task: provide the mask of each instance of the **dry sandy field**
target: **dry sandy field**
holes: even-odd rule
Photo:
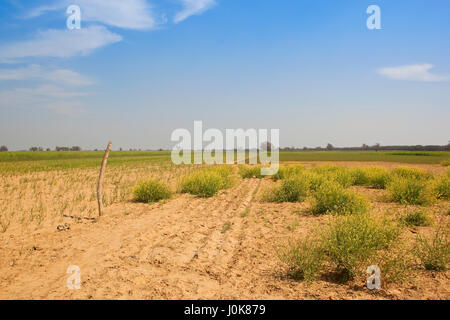
[[[287,275],[286,268],[277,255],[277,248],[289,240],[303,236],[318,226],[325,225],[331,216],[310,214],[310,201],[295,203],[269,203],[261,200],[262,190],[275,183],[270,179],[240,179],[231,187],[210,198],[201,198],[188,194],[176,194],[170,199],[151,204],[135,203],[131,190],[136,183],[148,177],[156,177],[174,186],[180,176],[195,169],[189,166],[179,167],[168,165],[145,163],[137,165],[124,165],[107,167],[104,183],[105,211],[103,216],[97,217],[95,191],[98,168],[84,168],[3,174],[0,183],[0,207],[2,211],[0,231],[0,299],[450,299],[450,271],[437,272],[419,269],[407,281],[400,283],[384,284],[380,290],[369,290],[366,286],[366,278],[358,277],[344,285],[326,274],[311,283],[292,279]],[[435,223],[428,227],[406,228],[403,237],[412,238],[432,232],[437,224],[448,227],[450,220],[450,201],[439,201],[425,208],[432,213]],[[371,199],[373,213],[396,215],[412,207],[384,201],[384,190],[361,187],[351,187]],[[69,290],[66,285],[69,265],[78,265],[81,271],[81,289]],[[437,173],[445,172],[445,168],[437,164],[408,164]],[[366,166],[374,163],[340,162],[343,166]],[[375,163],[388,168],[401,165],[397,163]]]

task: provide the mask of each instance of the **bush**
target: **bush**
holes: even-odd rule
[[[352,169],[351,170],[351,174],[353,178],[353,184],[358,186],[362,186],[369,185],[369,177],[368,170],[365,168],[354,168]]]
[[[410,212],[401,218],[401,222],[408,226],[427,226],[431,225],[432,221],[432,218],[426,212],[422,211],[413,211],[415,212]]]
[[[426,270],[443,271],[447,270],[447,266],[450,261],[450,245],[448,237],[448,232],[444,229],[438,229],[435,233],[431,238],[418,237],[415,246],[414,251],[419,260]]]
[[[324,182],[314,194],[314,200],[312,208],[312,213],[317,214],[335,213],[338,214],[348,214],[363,213],[367,211],[369,207],[369,203],[368,199],[354,191],[350,190],[346,190],[340,185],[335,182]]]
[[[365,169],[368,179],[368,185],[378,189],[385,189],[387,185],[391,179],[391,177],[389,173],[385,168],[377,166],[372,166]]]
[[[425,180],[430,178],[431,176],[426,170],[415,168],[407,167],[401,166],[403,167],[397,167],[391,171],[394,176],[405,178],[408,179]]]
[[[301,202],[305,200],[308,194],[309,188],[309,181],[305,177],[299,176],[294,176],[283,180],[282,179],[281,186],[275,188],[266,193],[264,197],[266,201],[273,202]]]
[[[240,174],[242,178],[246,179],[257,178],[262,178],[265,176],[261,175],[261,166],[255,165],[256,166],[251,166],[239,165],[239,174]]]
[[[305,168],[303,165],[299,164],[300,165],[291,165],[280,167],[278,171],[274,176],[273,174],[273,179],[278,180],[288,178],[302,173],[305,172]]]
[[[157,201],[170,198],[172,194],[172,192],[169,187],[165,184],[159,181],[152,179],[144,181],[138,184],[134,190],[134,195],[137,201],[147,203],[157,202]]]
[[[444,176],[440,176],[442,177],[437,178],[434,183],[434,190],[436,198],[440,199],[449,200],[450,198],[450,177]]]
[[[308,179],[310,189],[311,191],[316,192],[322,184],[326,182],[327,180],[324,176],[311,171],[307,171],[302,175],[304,176],[307,181]]]
[[[389,198],[393,201],[403,204],[420,205],[427,205],[431,204],[434,200],[432,186],[429,182],[422,180],[418,180],[413,178],[395,177],[389,184],[387,188],[389,194]]]
[[[305,280],[309,282],[315,280],[318,272],[319,272],[323,265],[325,256],[320,242],[315,239],[306,238],[295,242],[291,242],[286,246],[281,248],[278,254],[280,260],[289,267],[289,275],[296,280]]]
[[[450,161],[448,160],[444,160],[446,161],[442,161],[441,164],[441,165],[446,167],[449,166],[450,166]]]
[[[192,173],[182,178],[181,185],[181,192],[193,194],[202,197],[210,197],[215,195],[219,192],[217,191],[228,188],[231,184],[230,173],[231,175],[231,168],[226,166],[221,166],[217,167],[206,168],[199,171],[192,172]]]
[[[351,187],[354,183],[354,177],[351,171],[347,168],[342,166],[334,165],[321,165],[313,168],[313,172],[323,176],[327,180],[332,180],[338,183],[344,187]]]
[[[343,282],[354,278],[363,267],[367,268],[367,262],[376,255],[379,250],[386,249],[397,239],[401,232],[401,229],[391,221],[385,219],[375,218],[368,214],[357,214],[357,215],[338,217],[330,223],[324,233],[322,234],[323,248],[329,259],[336,266]]]

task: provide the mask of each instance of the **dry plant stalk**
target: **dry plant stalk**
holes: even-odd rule
[[[102,184],[103,176],[106,164],[109,154],[112,142],[110,141],[107,146],[104,157],[101,164],[100,172],[98,181],[97,192],[98,206],[99,216],[101,216],[103,211],[102,194]]]

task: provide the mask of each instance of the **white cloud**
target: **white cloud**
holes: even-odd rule
[[[59,1],[52,5],[43,6],[35,8],[29,12],[26,16],[28,18],[36,17],[51,11],[61,10],[65,15],[65,9],[70,5],[78,5],[81,10],[81,21],[91,21],[100,22],[112,26],[121,28],[142,30],[154,28],[156,23],[149,5],[146,0],[64,0]]]
[[[81,54],[85,55],[99,48],[122,40],[121,36],[111,32],[103,26],[92,26],[87,28],[82,28],[78,30],[54,30],[52,29],[39,32],[34,39],[13,43],[0,47],[0,59],[14,59],[28,57],[56,57],[63,58]]]
[[[434,67],[432,64],[418,64],[416,65],[409,65],[394,67],[390,67],[379,69],[378,73],[392,79],[400,80],[404,80],[426,82],[437,82],[450,80],[450,77],[446,76],[442,76],[433,74],[429,71]]]
[[[11,69],[0,69],[0,80],[6,81],[11,80],[28,80],[39,79],[46,80],[58,83],[61,83],[72,86],[84,86],[94,84],[91,80],[85,77],[74,71],[67,69],[60,69],[50,70],[42,67],[38,65],[32,65],[23,68]]]
[[[209,9],[214,5],[215,5],[215,0],[181,0],[181,1],[183,5],[183,10],[179,12],[175,15],[174,22],[178,23],[193,15],[198,15]]]
[[[10,108],[15,107],[35,108],[36,107],[49,109],[59,114],[68,115],[72,116],[85,112],[79,99],[87,94],[86,93],[68,90],[62,87],[51,85],[43,85],[35,88],[17,88],[10,90],[6,90],[0,91],[0,107]]]

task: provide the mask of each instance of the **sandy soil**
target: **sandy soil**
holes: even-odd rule
[[[178,195],[166,202],[150,205],[124,201],[107,206],[104,216],[97,221],[65,217],[60,221],[34,229],[15,227],[0,234],[0,299],[450,299],[450,272],[437,273],[420,270],[412,282],[399,285],[391,285],[376,291],[369,291],[361,279],[345,285],[325,279],[321,279],[309,285],[286,277],[285,267],[279,260],[276,253],[277,246],[292,238],[305,234],[316,225],[326,223],[328,216],[318,217],[307,215],[309,203],[283,204],[270,204],[259,201],[261,191],[273,182],[266,180],[249,179],[241,181],[234,187],[208,199],[202,199],[189,195]],[[78,265],[81,270],[81,290],[68,290],[65,282],[69,276],[66,272],[69,265]],[[430,209],[448,220],[443,213],[450,209],[450,202],[441,202]],[[379,201],[383,191],[360,189],[374,201]],[[400,205],[380,203],[373,209],[381,211],[387,208],[402,210]],[[71,226],[68,230],[58,231],[57,226],[66,223]],[[427,165],[429,169],[440,170],[438,166]],[[411,230],[411,237],[419,231]]]

